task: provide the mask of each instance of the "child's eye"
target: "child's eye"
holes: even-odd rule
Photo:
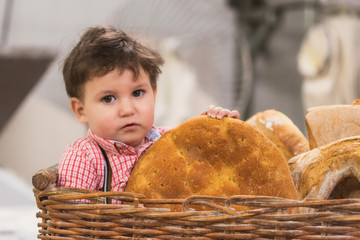
[[[140,89],[139,90],[135,90],[132,94],[134,97],[138,97],[143,96],[143,94],[146,92],[144,90]]]
[[[115,97],[111,95],[108,95],[101,98],[102,103],[103,102],[108,103],[115,101]]]

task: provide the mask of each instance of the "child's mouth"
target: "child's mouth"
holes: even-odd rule
[[[135,129],[138,125],[134,123],[130,123],[132,124],[128,124],[121,128],[124,130],[131,130]]]

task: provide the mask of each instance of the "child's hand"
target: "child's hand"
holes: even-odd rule
[[[208,110],[200,114],[203,115],[207,115],[211,117],[220,119],[224,117],[229,117],[239,119],[240,115],[238,111],[234,110],[230,111],[229,109],[225,109],[220,107],[213,106],[215,105],[210,105],[208,108]]]

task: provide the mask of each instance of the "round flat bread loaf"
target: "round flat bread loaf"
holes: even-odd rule
[[[257,130],[248,124],[240,120],[231,118],[216,119],[206,116],[200,116],[188,120],[165,133],[137,162],[131,174],[125,191],[145,194],[146,198],[165,199],[182,199],[194,195],[226,196],[239,195],[254,195],[277,196],[286,198],[297,199],[297,194],[286,159],[280,151],[273,143]]]

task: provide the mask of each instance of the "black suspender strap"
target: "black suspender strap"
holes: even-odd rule
[[[103,190],[104,192],[111,191],[112,172],[111,166],[108,158],[104,149],[100,146],[99,146],[101,150],[103,156],[105,160],[104,171],[104,183]],[[106,204],[110,203],[108,199],[106,197],[105,199],[105,204]]]

